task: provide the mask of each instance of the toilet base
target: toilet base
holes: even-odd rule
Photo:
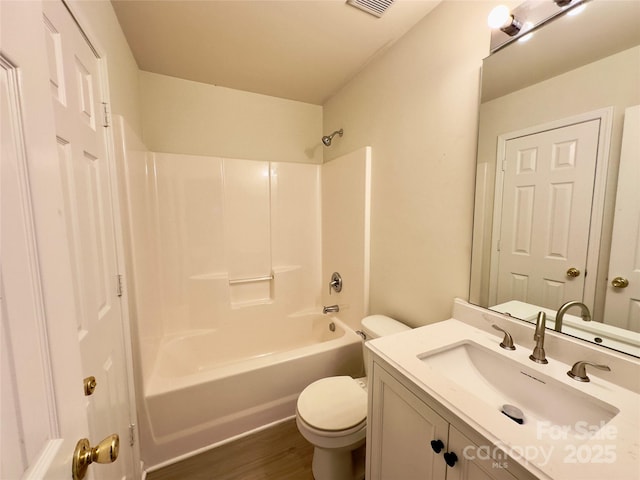
[[[326,449],[318,447],[314,447],[312,466],[312,472],[315,480],[364,480],[364,441],[363,444],[354,450],[348,449]]]
[[[354,468],[354,480],[365,480],[365,460],[366,444],[364,444],[352,452],[352,457]]]

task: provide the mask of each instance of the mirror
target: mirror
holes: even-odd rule
[[[640,2],[620,0],[592,0],[534,30],[528,38],[510,43],[483,61],[476,183],[470,302],[534,322],[539,310],[545,310],[552,329],[557,310],[567,301],[579,300],[589,307],[593,321],[584,322],[577,307],[569,310],[563,319],[562,332],[640,357],[640,286],[640,275],[634,274],[632,258],[619,259],[629,247],[637,256],[640,249],[637,229],[619,211],[631,209],[640,218],[640,197],[634,192],[640,184],[638,126],[634,124],[640,102]],[[617,198],[620,171],[620,196],[630,191],[633,199]],[[629,281],[627,288],[611,285],[622,278]],[[618,272],[621,260],[628,273]]]

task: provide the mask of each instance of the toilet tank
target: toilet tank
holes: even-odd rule
[[[362,319],[361,323],[362,331],[365,335],[365,342],[373,339],[392,334],[412,329],[410,327],[396,320],[384,315],[371,315]],[[367,367],[369,352],[363,342],[363,351],[365,370],[365,375],[368,375]]]

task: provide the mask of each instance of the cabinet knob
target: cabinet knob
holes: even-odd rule
[[[453,467],[456,463],[458,460],[458,458],[456,454],[452,452],[445,452],[444,454],[444,458],[446,463],[449,467]]]
[[[441,440],[437,439],[439,440],[433,440],[430,442],[433,450],[436,454],[439,454],[444,448],[444,444]]]

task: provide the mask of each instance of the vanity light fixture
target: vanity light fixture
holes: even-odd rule
[[[493,29],[499,29],[510,36],[514,36],[518,34],[522,27],[522,23],[515,18],[511,13],[508,7],[504,5],[500,5],[493,8],[488,17],[488,25]]]
[[[488,15],[488,27],[492,28],[490,48],[492,54],[516,40],[522,39],[523,42],[532,38],[529,34],[534,32],[539,27],[550,21],[557,16],[566,14],[571,15],[580,11],[589,0],[524,0],[523,3],[512,9],[504,5],[495,6]]]
[[[517,39],[518,42],[520,43],[524,43],[528,41],[534,36],[534,32],[530,32]]]
[[[584,11],[587,7],[587,3],[583,3],[568,11],[567,14],[569,16],[574,16],[578,15]]]
[[[525,33],[516,40],[520,43],[524,43],[528,41],[534,36],[535,32],[529,30],[532,30],[533,26],[530,22],[526,22],[523,26],[521,31]]]

